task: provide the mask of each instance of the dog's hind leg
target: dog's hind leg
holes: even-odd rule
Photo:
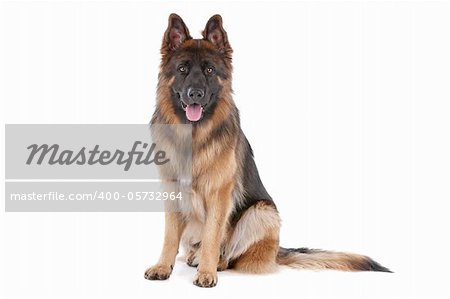
[[[233,263],[232,268],[240,272],[253,273],[267,273],[274,272],[278,266],[277,265],[276,260],[279,244],[278,239],[274,239],[273,237],[268,237],[253,244],[247,249],[245,253],[238,257]]]
[[[258,273],[262,273],[273,272],[277,267],[276,259],[279,247],[279,237],[280,219],[278,213],[274,207],[263,202],[259,202],[248,209],[242,216],[235,226],[230,239],[226,247],[225,254],[227,259],[230,263],[230,268],[243,272]]]

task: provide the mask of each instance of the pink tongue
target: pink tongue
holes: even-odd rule
[[[191,104],[186,107],[186,116],[188,120],[193,121],[197,121],[201,118],[203,109],[201,105],[197,104]]]

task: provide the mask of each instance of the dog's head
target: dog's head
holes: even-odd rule
[[[177,14],[170,14],[168,27],[164,35],[161,50],[162,58],[159,89],[166,89],[161,92],[169,97],[172,107],[180,122],[196,124],[203,121],[212,115],[217,106],[223,98],[224,93],[231,93],[231,59],[232,49],[228,41],[227,34],[223,28],[221,15],[215,15],[209,19],[204,30],[202,39],[194,39],[190,36],[189,31],[182,19]],[[161,85],[161,81],[166,83]]]

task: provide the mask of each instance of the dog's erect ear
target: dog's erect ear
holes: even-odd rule
[[[168,27],[164,35],[161,50],[161,54],[165,54],[175,50],[185,41],[192,38],[189,33],[189,31],[181,17],[176,14],[172,13],[169,17],[168,23]]]
[[[222,25],[222,17],[219,15],[214,15],[209,19],[203,32],[203,37],[207,40],[214,44],[218,49],[224,52],[227,52],[231,50],[231,47],[228,41],[227,34]]]

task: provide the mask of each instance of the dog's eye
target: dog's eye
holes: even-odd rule
[[[207,75],[208,74],[212,74],[214,72],[214,68],[212,67],[207,67],[206,70]]]
[[[178,71],[182,73],[185,73],[187,71],[187,67],[183,65],[181,65],[178,67]]]

